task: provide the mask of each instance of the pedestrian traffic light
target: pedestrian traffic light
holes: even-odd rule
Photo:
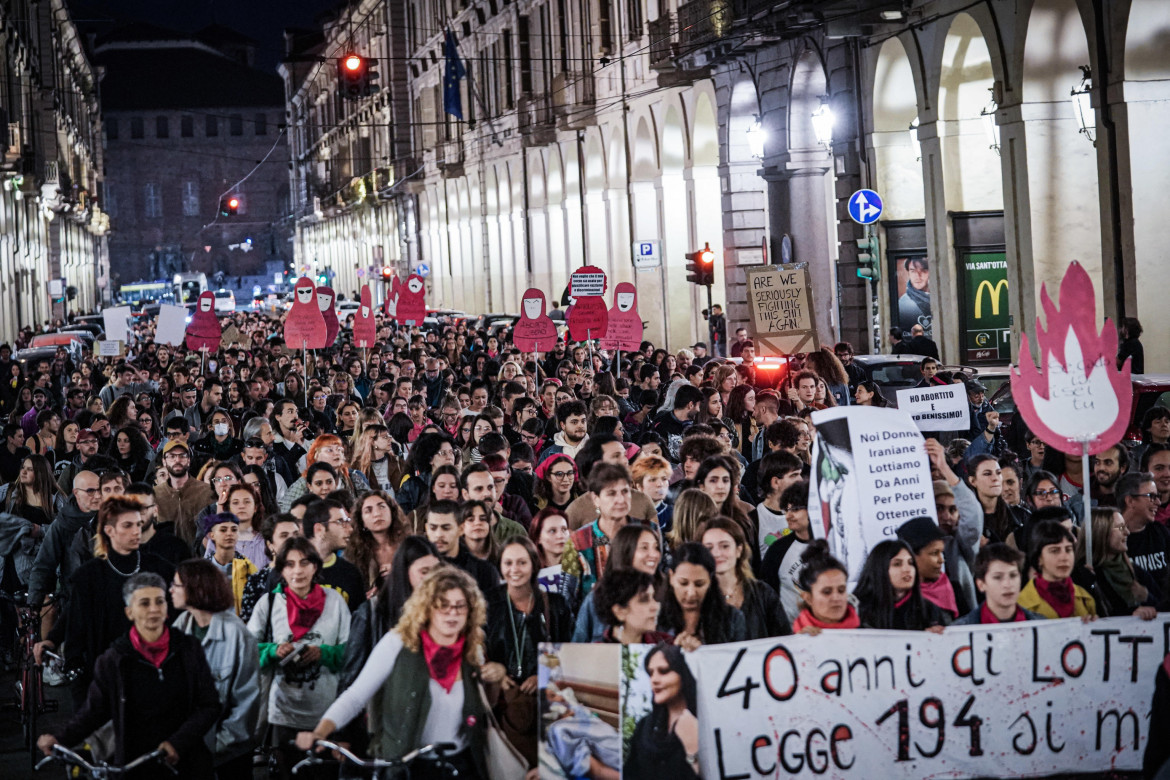
[[[714,269],[715,253],[706,242],[704,249],[687,254],[687,269],[688,273],[687,280],[699,286],[710,286],[714,284]]]
[[[235,216],[238,212],[240,201],[239,196],[229,196],[222,199],[220,205],[220,214],[223,216]]]
[[[364,56],[351,52],[338,59],[338,71],[341,90],[346,97],[354,99],[361,98],[372,94],[375,90],[374,84],[378,75],[371,67],[371,61]]]
[[[858,251],[858,267],[856,273],[859,278],[875,281],[880,280],[880,246],[878,237],[874,235],[867,235],[866,237],[856,240]]]

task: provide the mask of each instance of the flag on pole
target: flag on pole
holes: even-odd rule
[[[448,29],[445,33],[444,53],[445,57],[444,92],[444,107],[445,113],[452,115],[463,121],[460,85],[461,80],[466,76],[466,70],[459,56],[456,46],[456,40],[453,32]]]

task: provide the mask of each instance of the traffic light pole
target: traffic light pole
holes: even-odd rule
[[[707,311],[710,316],[712,305],[712,284],[707,284],[709,285],[705,285],[707,301]]]

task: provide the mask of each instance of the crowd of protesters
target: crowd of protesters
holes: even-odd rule
[[[965,381],[973,419],[970,432],[927,439],[938,519],[912,519],[872,550],[851,593],[845,568],[811,532],[808,513],[811,412],[840,404],[888,405],[844,342],[776,365],[759,362],[751,341],[737,334],[732,359],[710,356],[702,343],[670,353],[649,343],[621,356],[564,341],[540,357],[511,348],[508,329],[487,332],[457,320],[419,331],[379,320],[377,348],[353,347],[350,318],[332,349],[306,354],[284,348],[279,317],[256,313],[231,315],[246,344],[205,355],[154,342],[152,322],[136,322],[128,358],[16,362],[8,345],[0,346],[0,408],[7,420],[0,449],[0,550],[4,591],[26,590],[43,615],[38,651],[59,649],[73,671],[74,718],[39,744],[75,744],[112,719],[115,762],[161,747],[184,777],[250,778],[261,755],[283,777],[314,740],[340,736],[363,752],[391,760],[431,742],[455,743],[449,762],[465,778],[487,778],[485,727],[489,708],[532,767],[536,767],[540,642],[649,643],[689,651],[708,644],[847,628],[941,631],[947,625],[1132,614],[1150,619],[1170,600],[1170,410],[1157,406],[1142,419],[1143,440],[1134,450],[1121,443],[1094,458],[1091,474],[1016,424],[1003,427],[978,381],[923,358],[923,385]],[[697,729],[670,731],[668,748],[640,756],[646,772],[678,767],[682,776],[697,777]],[[417,767],[414,777],[447,777],[439,764]],[[1082,522],[1084,485],[1092,484],[1089,528]],[[665,675],[676,665],[674,649],[657,657]],[[1093,560],[1082,553],[1091,534]]]

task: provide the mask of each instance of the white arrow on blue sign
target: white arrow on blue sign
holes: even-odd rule
[[[420,277],[425,278],[429,275],[430,272],[429,265],[425,264],[420,264],[416,267],[415,271]]]
[[[868,189],[860,189],[851,196],[848,203],[848,211],[852,220],[860,224],[867,225],[874,223],[880,216],[883,210],[883,205],[880,197],[875,191]]]

